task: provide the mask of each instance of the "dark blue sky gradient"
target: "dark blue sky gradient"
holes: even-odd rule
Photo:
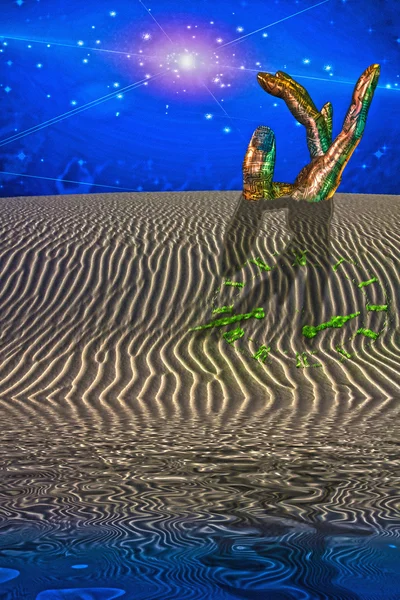
[[[277,159],[274,180],[292,182],[309,159],[305,134],[282,100],[267,95],[256,82],[257,71],[285,71],[305,86],[319,110],[327,100],[333,103],[333,136],[340,132],[357,78],[372,62],[381,64],[381,74],[362,139],[345,170],[338,192],[400,194],[400,7],[399,0],[135,0],[24,0],[2,2],[0,35],[0,95],[2,102],[0,129],[0,196],[8,196],[137,191],[238,190],[242,188],[242,161],[252,134],[258,125],[269,125],[276,134]],[[182,68],[181,56],[192,56],[194,68]]]

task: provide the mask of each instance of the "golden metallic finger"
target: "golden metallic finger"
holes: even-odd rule
[[[260,126],[254,132],[245,155],[243,163],[243,195],[248,200],[257,200],[263,198],[269,199],[273,197],[272,182],[274,172],[276,151],[275,148],[275,136],[273,131],[267,126]]]
[[[329,163],[338,163],[342,172],[361,139],[365,128],[368,111],[378,82],[380,71],[380,67],[377,63],[367,68],[360,77],[353,92],[352,101],[345,118],[342,130],[334,141],[326,154],[326,158]]]
[[[323,155],[327,150],[331,142],[326,121],[324,117],[316,108],[309,95],[303,87],[296,83],[293,79],[282,72],[278,72],[276,76],[266,73],[260,72],[257,76],[257,80],[263,89],[272,95],[284,99],[289,109],[293,115],[300,123],[306,127],[307,143],[312,158]]]

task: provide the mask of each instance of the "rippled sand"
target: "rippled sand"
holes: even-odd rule
[[[274,203],[244,203],[239,192],[178,192],[0,199],[0,425],[0,592],[8,599],[67,600],[125,598],[205,598],[391,600],[398,598],[400,552],[398,508],[400,361],[399,299],[400,196],[337,194],[332,202],[314,206],[282,199]],[[190,329],[223,317],[251,313],[262,307],[266,316],[196,331]],[[312,339],[303,335],[303,327],[327,324],[332,317],[358,314],[341,326],[320,328]],[[244,334],[231,344],[224,334],[240,328]],[[231,313],[212,312],[224,306],[233,306]],[[364,335],[367,330],[376,334],[376,340]],[[267,356],[256,353],[264,345]]]

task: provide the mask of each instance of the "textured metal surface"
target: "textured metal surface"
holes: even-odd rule
[[[312,161],[302,169],[293,184],[272,182],[275,164],[275,135],[268,126],[259,126],[253,134],[243,162],[243,194],[246,200],[273,199],[285,195],[291,195],[293,199],[315,202],[331,198],[340,184],[342,172],[362,137],[365,127],[367,115],[380,74],[380,65],[374,64],[368,67],[359,78],[353,91],[352,101],[345,118],[342,130],[332,143],[332,121],[333,109],[331,103],[327,102],[319,112],[305,88],[288,75],[280,71],[274,75],[267,73],[258,73],[257,79],[262,88],[270,94],[283,99],[296,120],[306,127],[307,143]]]

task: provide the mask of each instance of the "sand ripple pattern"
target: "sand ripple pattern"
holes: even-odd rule
[[[318,206],[308,215],[310,204],[294,213],[285,206],[265,210],[257,222],[255,209],[240,208],[240,192],[183,192],[9,198],[0,199],[0,401],[7,410],[31,412],[45,399],[77,415],[97,417],[119,409],[150,416],[185,414],[191,417],[212,411],[219,413],[264,411],[274,403],[313,413],[322,403],[325,411],[334,415],[341,403],[353,403],[355,420],[374,411],[395,410],[399,389],[399,295],[400,237],[396,226],[400,213],[400,196],[336,195],[333,202]],[[231,345],[221,336],[229,327],[189,332],[190,327],[212,321],[212,308],[233,303],[235,313],[244,313],[263,306],[266,317],[243,322],[245,336]],[[359,310],[363,314],[339,329],[326,329],[309,341],[301,333],[303,324],[318,325],[336,315],[347,315]],[[243,261],[258,255],[273,268],[269,273],[249,262],[241,271],[231,268],[236,258]],[[251,358],[262,343],[272,348],[266,363]],[[356,332],[362,320],[363,326],[381,332],[376,342]],[[319,368],[297,368],[298,356],[305,352]],[[366,312],[366,293],[371,304],[389,304],[389,312]],[[295,253],[308,244],[307,265],[294,264]],[[232,280],[246,282],[243,289],[224,286],[230,268]],[[376,277],[379,282],[359,290],[356,283]],[[341,346],[353,357],[345,360],[336,347]],[[344,255],[348,258],[334,272],[333,267]]]

